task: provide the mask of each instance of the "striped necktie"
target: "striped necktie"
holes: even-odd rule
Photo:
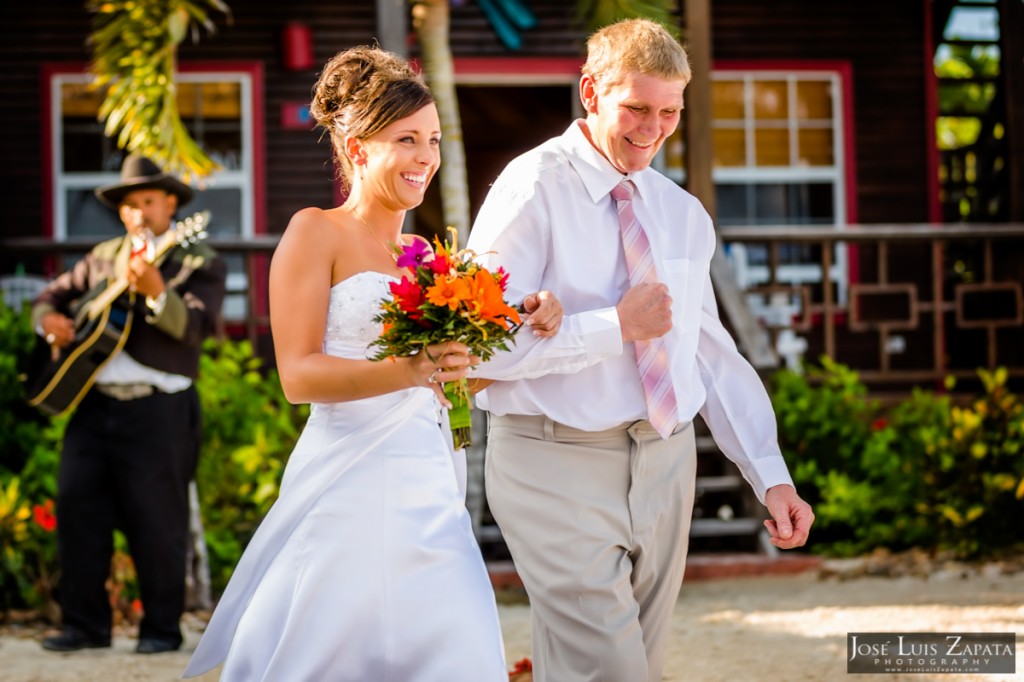
[[[649,421],[662,438],[668,439],[678,422],[678,405],[672,384],[668,355],[663,337],[634,342],[635,352],[646,402]],[[635,188],[631,180],[624,180],[610,191],[616,203],[628,273],[631,286],[658,281],[648,237],[636,217],[632,203]]]

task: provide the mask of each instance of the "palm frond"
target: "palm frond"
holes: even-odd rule
[[[645,18],[662,24],[669,32],[678,37],[679,33],[678,23],[672,12],[678,4],[672,0],[578,0],[576,6],[576,19],[587,27],[587,31],[593,31],[623,19],[636,18]]]
[[[197,27],[201,25],[211,34],[216,28],[208,16],[211,9],[229,15],[229,7],[221,0],[87,0],[86,9],[94,14],[92,31],[87,41],[92,51],[90,70],[95,77],[93,88],[108,88],[97,117],[105,123],[105,135],[116,139],[119,147],[144,154],[169,171],[180,175],[187,182],[192,178],[205,176],[220,168],[189,135],[178,110],[175,84],[177,49],[191,26],[194,41],[198,38]]]

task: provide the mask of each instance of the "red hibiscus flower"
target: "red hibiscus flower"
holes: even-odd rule
[[[33,510],[34,522],[46,532],[53,532],[57,524],[57,519],[54,510],[54,501],[50,499],[41,505],[34,505]]]
[[[408,313],[410,318],[418,321],[422,315],[419,309],[424,300],[423,292],[417,284],[407,278],[403,277],[401,281],[396,283],[392,282],[389,286],[395,301],[399,306],[402,311]]]

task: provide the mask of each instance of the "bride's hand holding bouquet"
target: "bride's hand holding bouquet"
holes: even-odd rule
[[[453,405],[445,392],[445,386],[451,382],[468,381],[472,368],[479,364],[481,360],[478,356],[472,355],[469,347],[463,343],[452,341],[424,346],[419,352],[408,356],[410,370],[414,377],[413,382],[419,385],[433,388],[439,400],[444,407],[451,409]]]
[[[435,389],[448,408],[455,448],[462,448],[470,444],[471,419],[469,393],[466,377],[472,366],[491,357],[497,350],[507,350],[522,322],[521,314],[503,299],[509,277],[503,269],[491,272],[476,262],[474,252],[454,249],[458,234],[450,227],[454,241],[442,243],[436,238],[433,251],[425,241],[417,240],[401,247],[395,246],[398,266],[409,271],[401,280],[390,284],[392,298],[381,301],[381,312],[373,319],[383,324],[383,332],[372,344],[379,349],[372,359],[411,357],[413,370]],[[560,323],[560,306],[555,316]]]

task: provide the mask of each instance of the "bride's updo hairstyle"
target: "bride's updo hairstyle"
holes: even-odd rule
[[[369,138],[387,126],[414,113],[435,100],[428,88],[404,59],[392,53],[374,47],[357,47],[340,52],[326,64],[315,86],[310,112],[316,123],[329,133],[340,167],[341,179],[346,189],[350,187],[354,167],[345,150],[344,141],[350,136],[360,139]]]

